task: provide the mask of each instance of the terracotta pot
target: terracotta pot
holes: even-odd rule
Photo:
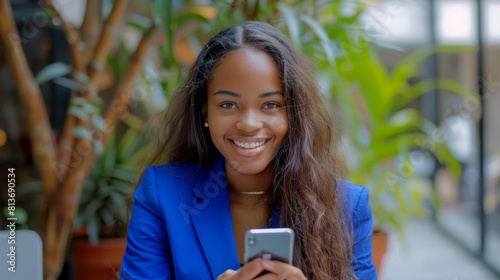
[[[81,227],[73,229],[72,235],[73,239],[74,240],[79,239],[88,238],[88,232],[86,227],[84,226]]]
[[[118,273],[125,250],[126,246],[126,239],[122,238],[116,239],[101,239],[98,244],[92,245],[88,239],[79,239],[77,238],[72,240],[71,249],[71,254],[73,262],[74,274],[76,280],[83,280],[87,279],[98,280],[105,280],[118,279]]]
[[[380,276],[381,266],[382,265],[383,259],[387,252],[388,248],[388,235],[386,232],[380,231],[374,231],[372,238],[373,253],[372,260],[376,267],[377,276]]]

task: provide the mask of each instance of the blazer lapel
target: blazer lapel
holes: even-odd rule
[[[197,236],[206,258],[207,263],[209,264],[213,279],[215,279],[227,269],[232,269],[236,270],[240,268],[237,254],[232,222],[224,163],[224,158],[221,156],[212,169],[207,174],[207,179],[197,184],[193,189],[194,201],[198,201],[194,207],[199,211],[191,212],[191,217]]]

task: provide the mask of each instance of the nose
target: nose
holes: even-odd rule
[[[248,110],[244,112],[243,112],[240,117],[237,123],[236,124],[236,128],[243,131],[248,132],[252,132],[259,129],[263,127],[263,122],[259,113],[252,110]]]

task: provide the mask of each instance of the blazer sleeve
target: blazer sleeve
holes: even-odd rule
[[[169,240],[166,232],[165,223],[157,198],[157,187],[156,176],[154,167],[148,167],[145,172],[142,179],[133,196],[134,200],[131,217],[128,229],[127,241],[127,245],[122,262],[120,280],[165,279],[174,279],[173,274]]]
[[[368,197],[368,190],[364,187],[359,194],[359,198],[353,213],[354,242],[353,245],[353,270],[358,279],[368,280],[377,279],[376,270],[372,260],[372,217]]]

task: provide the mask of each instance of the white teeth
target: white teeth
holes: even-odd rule
[[[249,143],[240,142],[235,140],[232,141],[238,146],[247,149],[251,149],[262,146],[265,142],[265,141]]]

